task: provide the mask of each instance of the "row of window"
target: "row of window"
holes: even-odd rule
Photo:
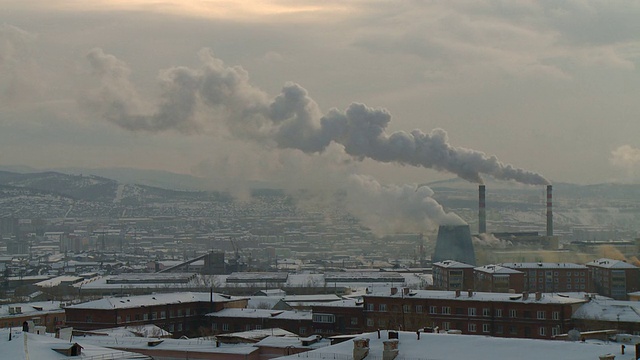
[[[144,313],[134,314],[133,319],[130,314],[125,316],[125,323],[141,321],[155,320],[160,319],[167,319],[167,311],[162,311],[158,312]],[[190,310],[192,309],[186,308],[188,309],[179,309],[174,313],[173,309],[169,313],[169,318],[174,318],[178,317],[189,316],[197,312]],[[122,317],[118,315],[117,319],[117,323],[122,323]],[[87,315],[87,322],[91,322],[91,317]]]
[[[451,307],[442,305],[440,314],[445,315],[451,315]],[[471,307],[467,309],[467,316],[478,316],[477,312],[477,308]],[[491,317],[491,308],[482,308],[482,317]],[[509,309],[508,314],[509,318],[514,318],[518,317],[517,309]],[[546,311],[537,311],[536,318],[541,320],[546,319]],[[438,306],[429,306],[429,314],[438,314]],[[556,311],[552,311],[552,320],[560,320],[560,312]],[[378,304],[378,312],[386,312],[387,308],[386,304]],[[503,309],[495,309],[494,314],[495,317],[503,317]],[[415,305],[415,313],[423,313],[423,305]],[[410,313],[411,306],[405,304],[403,307],[403,313]],[[375,311],[375,307],[374,304],[367,304],[367,311]],[[456,308],[456,314],[461,316],[464,312],[464,308]],[[530,318],[529,311],[524,311],[524,317]],[[315,314],[314,317],[314,322],[315,321]],[[322,322],[321,320],[316,322]]]
[[[262,330],[262,325],[258,324],[253,325],[253,330],[251,324],[247,324],[243,327],[245,331],[258,330]],[[223,332],[238,331],[243,330],[241,329],[237,329],[233,330],[230,325],[229,323],[222,323],[221,325],[221,329]],[[307,328],[305,327],[299,327],[298,330],[298,334],[301,335],[306,335],[307,333]],[[219,329],[218,323],[212,323],[212,331],[217,332]]]

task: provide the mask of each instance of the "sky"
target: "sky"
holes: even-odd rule
[[[287,187],[339,183],[354,175],[358,185],[394,184],[393,192],[407,194],[405,186],[458,176],[479,183],[487,176],[535,185],[557,182],[588,184],[606,182],[638,183],[640,179],[640,21],[640,3],[633,1],[348,1],[153,1],[149,0],[41,1],[1,0],[0,13],[0,165],[21,165],[44,169],[68,167],[126,167],[164,170],[211,178],[212,188],[261,183]],[[439,149],[420,157],[404,148],[415,149],[420,138]]]

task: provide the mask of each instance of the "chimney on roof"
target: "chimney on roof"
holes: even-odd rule
[[[358,338],[353,340],[354,344],[353,355],[353,359],[356,360],[362,360],[368,356],[369,352],[369,339],[366,339]]]
[[[540,292],[536,292],[535,297],[536,301],[540,301],[542,297],[542,293]]]
[[[485,200],[486,194],[485,185],[479,185],[479,204],[478,221],[479,219],[478,228],[478,233],[481,234],[486,233],[486,205]]]
[[[393,286],[390,290],[390,294],[393,295],[397,294],[398,290],[398,288],[394,287]]]
[[[459,290],[455,290],[455,296],[456,298],[460,297],[461,293],[461,291]]]
[[[399,339],[390,339],[392,340],[387,340],[383,342],[383,360],[392,360],[396,358],[399,352],[398,347],[399,343]]]
[[[524,300],[528,300],[529,293],[526,291],[525,290],[522,294],[522,299]]]
[[[553,236],[553,222],[552,201],[552,185],[547,185],[547,211],[546,236],[550,237]]]
[[[468,297],[472,297],[473,296],[473,292],[470,288],[467,292],[468,293]]]
[[[410,288],[406,287],[404,288],[403,289],[403,293],[404,295],[408,295],[410,291]]]

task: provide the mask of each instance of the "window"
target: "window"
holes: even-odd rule
[[[138,321],[142,318],[141,317],[140,314],[135,314],[135,320]]]
[[[476,308],[468,308],[468,316],[476,316]]]
[[[117,316],[116,323],[118,324],[122,322],[122,320],[121,316]]]
[[[160,317],[161,319],[165,319],[166,317],[166,311],[161,311],[160,313]]]
[[[259,324],[257,325],[255,325],[255,329],[257,330],[261,330],[262,328],[263,327]]]
[[[447,331],[450,330],[450,323],[448,322],[442,322],[442,328]]]
[[[537,319],[538,319],[542,320],[546,318],[546,312],[544,311],[537,311]]]
[[[379,304],[379,311],[382,312],[387,311],[387,307],[386,304]]]
[[[313,314],[312,316],[313,322],[318,323],[334,323],[335,321],[335,316],[332,314]]]
[[[299,334],[304,335],[306,335],[306,327],[300,327],[299,330]]]
[[[356,317],[351,317],[351,325],[357,325],[358,323],[358,318]]]
[[[367,326],[369,327],[373,327],[374,325],[374,319],[370,318],[367,318],[366,321]]]
[[[229,331],[229,325],[228,323],[224,323],[222,327],[222,330],[225,331]],[[181,328],[181,325],[183,324],[178,324],[178,327]],[[180,328],[179,330],[181,330]]]
[[[366,309],[364,310],[369,311],[374,311],[374,304],[368,303],[367,305],[366,303]]]
[[[185,315],[188,316],[190,315],[190,310],[192,310],[188,308],[186,309],[185,310]]]
[[[379,319],[378,323],[379,327],[384,328],[386,325],[386,323],[384,319]]]
[[[151,317],[152,320],[156,320],[157,318],[157,314],[156,312],[152,312]]]
[[[126,315],[125,320],[126,322],[130,322],[131,320],[131,315]]]
[[[170,318],[173,318],[175,314],[173,309],[171,309],[169,314]]]
[[[552,336],[557,336],[559,333],[559,329],[556,327],[552,327]]]
[[[567,289],[572,289],[572,288],[571,284],[567,284]]]
[[[216,323],[212,323],[212,330],[217,331],[218,329],[218,324]],[[174,325],[172,324],[171,323],[170,327],[171,331],[173,331]]]
[[[516,318],[517,316],[517,311],[514,309],[510,309],[509,312],[509,317],[512,318]]]
[[[245,331],[249,331],[251,330],[251,326],[250,324],[246,324],[245,327]]]
[[[552,314],[552,319],[555,320],[559,320],[560,318],[560,312],[558,311],[553,311]]]
[[[437,314],[437,307],[435,306],[430,306],[429,309],[429,313],[432,314]]]
[[[501,317],[503,316],[502,309],[495,309],[495,317]]]
[[[143,320],[145,320],[145,321],[149,319],[149,315],[146,313],[144,314],[143,315]]]
[[[488,308],[483,308],[483,316],[485,317],[489,317],[490,315],[490,309]]]
[[[474,323],[469,323],[468,326],[468,331],[471,332],[476,332],[476,324]]]
[[[504,330],[503,329],[503,325],[498,324],[500,325],[495,325],[495,332],[498,334],[502,334]]]
[[[518,333],[517,328],[516,326],[510,326],[509,329],[509,333],[513,335],[517,334]]]
[[[490,324],[484,324],[483,323],[482,328],[483,333],[489,333],[490,331]]]
[[[542,336],[546,336],[546,328],[544,327],[540,327],[539,330],[539,335]]]
[[[451,308],[447,306],[443,306],[442,309],[442,314],[449,315],[451,314]]]
[[[412,312],[410,310],[410,305],[406,304],[404,305],[403,306],[403,313],[408,313]]]

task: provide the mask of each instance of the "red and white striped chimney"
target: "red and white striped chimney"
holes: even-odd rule
[[[552,185],[547,185],[547,211],[546,236],[550,236],[549,237],[553,236],[553,222],[552,201]]]
[[[479,218],[478,230],[479,234],[486,233],[486,212],[485,193],[486,195],[485,185],[479,185],[479,205],[478,220]]]

